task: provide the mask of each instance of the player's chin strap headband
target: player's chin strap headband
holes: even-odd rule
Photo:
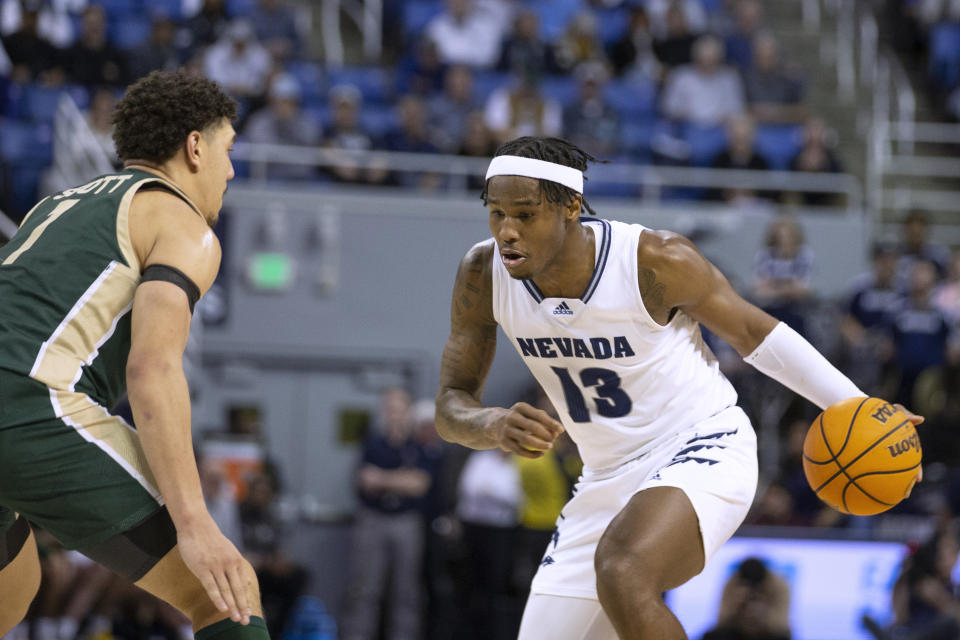
[[[509,155],[493,157],[486,174],[486,180],[499,175],[508,175],[529,177],[547,180],[564,185],[581,194],[583,193],[583,172],[574,168],[541,160]]]

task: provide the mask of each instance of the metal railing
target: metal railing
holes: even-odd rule
[[[68,93],[64,92],[59,99],[54,121],[54,148],[53,161],[48,179],[50,190],[55,191],[85,182],[97,175],[111,172],[113,168],[112,162],[95,137],[91,128],[74,100]]]
[[[960,210],[960,189],[950,183],[914,185],[895,184],[896,178],[912,177],[937,178],[950,180],[960,177],[960,157],[918,155],[914,151],[916,143],[934,143],[940,145],[956,145],[960,156],[960,124],[931,122],[895,121],[875,122],[871,135],[877,173],[874,209],[903,209],[914,207],[943,212],[954,212]]]
[[[860,212],[863,199],[862,185],[855,176],[848,174],[808,173],[803,172],[718,169],[612,163],[595,166],[587,178],[597,182],[640,186],[644,203],[659,203],[668,187],[682,187],[716,189],[743,189],[802,193],[835,194],[843,198],[845,209],[852,214]],[[269,179],[270,165],[290,165],[324,167],[372,168],[395,172],[431,173],[448,176],[445,191],[465,191],[470,178],[484,175],[490,159],[450,155],[379,151],[358,151],[333,148],[244,143],[237,142],[233,154],[234,160],[250,162],[250,179],[263,184]],[[585,190],[589,198],[589,181]]]

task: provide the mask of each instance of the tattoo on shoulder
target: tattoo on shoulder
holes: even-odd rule
[[[639,290],[645,306],[652,312],[660,310],[664,306],[663,298],[666,287],[663,283],[657,281],[655,273],[652,269],[640,267],[638,271],[638,280]]]

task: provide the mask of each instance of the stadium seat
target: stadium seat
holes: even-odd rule
[[[556,41],[565,31],[570,20],[582,7],[579,0],[533,0],[525,3],[525,7],[538,15],[541,37],[548,42]]]
[[[371,137],[375,139],[380,137],[398,126],[398,118],[394,106],[390,105],[383,106],[379,105],[365,106],[362,110],[359,117],[361,128],[368,133]]]
[[[108,39],[117,49],[128,50],[136,48],[149,41],[152,26],[150,18],[143,15],[129,15],[110,20],[108,27]]]
[[[651,117],[656,113],[657,105],[657,88],[654,82],[647,80],[632,80],[628,82],[615,80],[607,84],[604,90],[605,99],[619,114],[622,119],[627,120],[639,117]]]
[[[652,119],[625,119],[621,121],[620,134],[620,147],[624,153],[628,154],[631,162],[649,160],[650,154],[651,141],[658,130],[658,123]]]
[[[606,8],[596,9],[595,12],[598,22],[598,36],[601,43],[605,46],[611,45],[621,38],[627,31],[629,20],[629,14],[627,10],[622,8]]]
[[[162,15],[176,21],[183,19],[182,0],[152,0],[149,8],[150,14],[154,16],[158,15]]]
[[[53,122],[62,92],[60,88],[37,85],[25,85],[22,90],[20,97],[21,104],[18,110],[19,115],[21,119],[48,124]]]
[[[403,24],[404,32],[408,37],[416,34],[422,31],[432,19],[444,11],[445,5],[442,0],[411,0],[403,3]]]
[[[540,89],[542,94],[545,98],[552,99],[559,103],[562,107],[566,107],[572,104],[576,100],[577,94],[577,88],[575,80],[571,76],[557,75],[542,76]]]
[[[303,105],[318,105],[326,102],[326,89],[322,67],[316,63],[305,61],[292,61],[286,64],[286,69],[297,81],[301,91],[301,101]]]
[[[360,91],[365,102],[376,102],[383,103],[387,102],[393,97],[394,91],[392,77],[383,69],[373,66],[355,66],[330,69],[328,75],[330,87],[344,84],[356,86]]]
[[[682,139],[690,146],[690,164],[697,166],[709,166],[713,160],[727,146],[727,139],[725,130],[723,126],[708,126],[692,124],[688,124],[683,127]]]
[[[496,71],[486,71],[480,70],[475,72],[473,76],[474,94],[475,98],[481,107],[493,92],[502,87],[510,85],[512,79],[510,74],[506,72]]]
[[[255,8],[256,8],[257,0],[227,0],[227,9],[228,13],[231,17],[246,16],[252,13]]]
[[[146,7],[143,0],[99,0],[95,3],[103,7],[103,8],[111,19],[120,16],[129,16],[142,13]]]
[[[802,127],[797,125],[765,125],[756,127],[755,146],[757,153],[767,160],[771,169],[782,170],[789,169],[790,162],[799,151],[802,144]]]
[[[960,24],[941,22],[931,28],[929,44],[929,72],[932,79],[943,89],[950,89],[957,85],[960,80]]]

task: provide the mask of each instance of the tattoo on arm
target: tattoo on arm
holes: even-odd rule
[[[665,284],[657,281],[655,272],[651,269],[643,267],[638,267],[638,282],[640,294],[644,304],[651,316],[656,319],[668,310],[664,309],[664,295],[666,288]]]
[[[475,448],[490,448],[496,445],[485,430],[500,409],[483,409],[480,400],[485,380],[494,357],[496,345],[496,323],[493,317],[491,274],[487,268],[492,254],[490,245],[473,248],[462,261],[455,284],[451,309],[451,332],[443,352],[440,388],[437,397],[437,430],[445,439]]]

